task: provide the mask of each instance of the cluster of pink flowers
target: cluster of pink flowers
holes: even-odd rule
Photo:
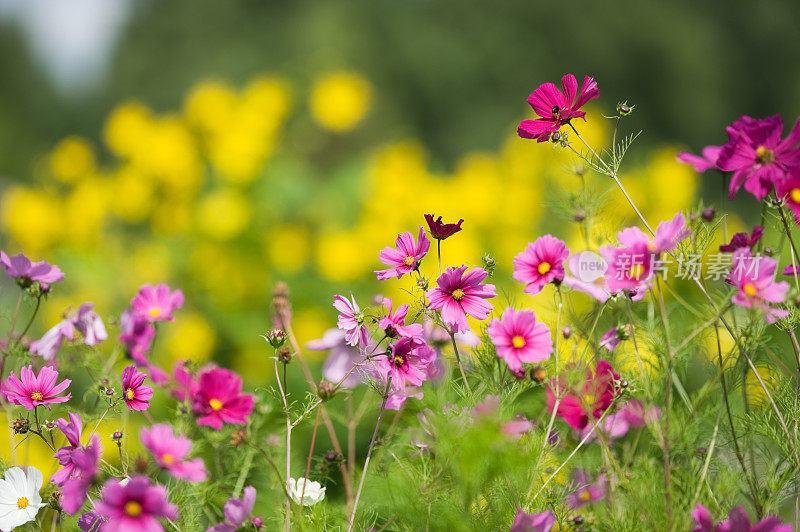
[[[199,425],[208,426],[216,430],[221,430],[223,423],[238,424],[245,424],[254,407],[254,399],[252,395],[241,393],[242,385],[242,379],[234,372],[228,369],[213,367],[207,367],[203,369],[195,376],[186,369],[184,364],[178,363],[174,370],[174,375],[177,386],[172,392],[173,396],[182,401],[188,401]]]

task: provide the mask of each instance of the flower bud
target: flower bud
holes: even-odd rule
[[[280,348],[285,343],[286,339],[286,335],[282,329],[275,328],[277,329],[273,329],[263,336],[272,347],[276,349]]]
[[[63,495],[60,490],[56,489],[50,495],[48,502],[49,506],[53,509],[58,512],[62,512],[61,502]]]
[[[14,420],[12,424],[13,429],[15,434],[27,434],[30,425],[28,419],[19,418]]]
[[[39,289],[42,294],[46,294],[50,292],[50,284],[45,282],[40,282],[39,285]]]
[[[585,220],[586,218],[586,214],[584,210],[582,209],[577,209],[573,215],[573,220],[577,222],[581,222]]]
[[[230,437],[230,445],[234,447],[240,447],[246,443],[247,439],[247,432],[244,428],[233,431]]]
[[[252,519],[252,523],[256,530],[260,530],[262,528],[263,524],[263,519],[260,517],[255,517]]]
[[[545,369],[541,366],[537,366],[530,370],[530,378],[537,383],[543,382],[547,378],[547,373]]]
[[[763,252],[766,256],[771,257],[774,255],[774,250],[770,247],[768,246],[764,248]]]
[[[527,374],[527,370],[524,368],[520,368],[520,369],[513,371],[513,375],[517,380],[521,380],[525,378]]]
[[[278,355],[278,359],[285,364],[291,363],[292,355],[291,351],[288,347],[284,347],[280,349]]]
[[[482,261],[483,269],[487,271],[490,277],[492,277],[494,273],[496,266],[496,262],[494,258],[487,253],[482,257]]]
[[[427,291],[429,287],[429,283],[427,279],[428,278],[420,277],[417,281],[417,286],[423,290],[423,291]]]
[[[622,116],[627,116],[631,114],[636,107],[628,104],[626,100],[625,102],[618,103],[617,108],[618,113]]]
[[[336,385],[326,380],[321,380],[317,387],[317,395],[322,401],[326,401],[332,398],[335,394],[337,390]]]
[[[111,436],[112,440],[113,440],[119,444],[119,443],[123,437],[123,432],[121,431],[115,431]]]
[[[324,455],[324,459],[329,462],[335,462],[341,459],[341,455],[335,452],[331,451],[332,452],[329,452]]]
[[[714,220],[716,214],[714,209],[710,208],[707,208],[702,211],[701,215],[704,220],[710,222]]]
[[[620,379],[619,382],[619,387],[622,389],[627,389],[629,385],[629,381],[626,379]]]
[[[115,392],[113,388],[106,388],[105,391],[105,395],[108,396],[113,396]]]
[[[272,309],[273,307],[274,320],[277,324],[282,325],[289,322],[291,319],[291,304],[289,299],[290,295],[290,291],[288,285],[283,282],[277,282],[273,291]]]
[[[558,131],[552,132],[551,139],[553,143],[558,143],[561,139],[561,133]]]
[[[581,515],[577,515],[573,517],[572,520],[574,524],[579,525],[584,523],[584,519]]]
[[[565,340],[570,338],[571,334],[571,327],[567,326],[564,326],[562,330],[562,335]]]
[[[143,455],[138,455],[134,462],[134,468],[136,472],[142,474],[146,474],[148,469],[149,464],[147,459]]]

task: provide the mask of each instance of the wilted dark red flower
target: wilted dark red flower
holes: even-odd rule
[[[431,236],[435,239],[443,240],[462,230],[461,225],[465,220],[461,219],[456,223],[442,223],[442,217],[440,216],[434,221],[434,214],[425,214],[424,216],[428,224]]]
[[[763,227],[759,226],[755,226],[749,236],[747,233],[736,233],[731,239],[730,243],[725,245],[721,245],[719,249],[722,252],[733,252],[740,248],[752,248],[760,239],[763,233]]]

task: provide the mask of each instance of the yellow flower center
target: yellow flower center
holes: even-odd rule
[[[584,502],[586,502],[590,500],[591,499],[591,495],[588,491],[584,491],[579,495],[579,499]]]
[[[415,261],[414,257],[410,256],[407,256],[404,260],[404,264],[407,266],[411,266],[413,265]]]
[[[162,454],[161,460],[164,464],[169,465],[171,465],[175,460],[174,458],[171,454],[167,453],[163,455]]]
[[[747,296],[752,297],[756,295],[757,291],[755,286],[751,283],[746,283],[743,288],[743,290]]]
[[[545,275],[547,273],[551,270],[551,265],[547,262],[543,262],[538,265],[537,269],[539,274],[541,275]]]
[[[460,301],[465,295],[464,291],[462,289],[458,288],[451,292],[452,297],[457,301]]]
[[[42,401],[43,399],[43,395],[42,393],[37,391],[37,392],[32,392],[30,398],[33,400],[38,401]]]
[[[770,162],[774,160],[774,155],[772,151],[767,148],[763,146],[759,146],[756,151],[757,159],[758,163],[765,163]]]
[[[136,501],[128,501],[124,507],[125,512],[130,516],[135,517],[139,516],[142,512],[142,507],[140,503]]]
[[[392,363],[397,366],[401,366],[405,363],[404,357],[403,357],[399,355],[395,355],[392,360]]]
[[[134,390],[131,388],[127,388],[126,392],[126,398],[129,400],[133,400],[135,396]]]
[[[209,404],[212,409],[212,410],[217,411],[221,410],[223,406],[223,403],[217,399],[213,399],[209,400]]]
[[[652,242],[650,242],[647,244],[647,248],[649,251],[654,253],[657,249],[654,243]]]
[[[18,508],[20,509],[24,509],[29,505],[29,501],[26,497],[22,497],[18,499],[17,504]]]
[[[518,335],[514,335],[512,339],[512,343],[513,347],[518,349],[523,348],[526,344],[525,340],[522,336]]]
[[[635,264],[630,267],[629,272],[629,279],[639,279],[644,273],[645,267],[641,264]]]
[[[800,203],[800,188],[793,188],[790,193],[789,196],[792,202],[796,203]]]
[[[586,405],[590,407],[594,405],[596,401],[596,399],[594,395],[586,394],[583,398]]]
[[[159,317],[161,314],[161,309],[159,308],[153,308],[149,310],[148,314],[152,317]]]

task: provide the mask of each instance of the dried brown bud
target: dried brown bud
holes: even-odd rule
[[[26,434],[29,429],[29,422],[27,419],[19,418],[14,420],[11,427],[13,428],[15,434]]]
[[[278,359],[285,364],[291,363],[292,355],[291,349],[287,347],[280,348],[278,355]]]
[[[142,455],[138,455],[134,462],[134,468],[137,473],[142,474],[146,474],[149,466],[148,460]]]
[[[531,380],[536,381],[534,382],[540,383],[544,381],[547,377],[547,373],[545,369],[540,366],[530,369],[530,376]]]
[[[247,431],[244,429],[239,429],[234,431],[231,435],[230,440],[230,445],[234,447],[240,447],[247,442]]]

